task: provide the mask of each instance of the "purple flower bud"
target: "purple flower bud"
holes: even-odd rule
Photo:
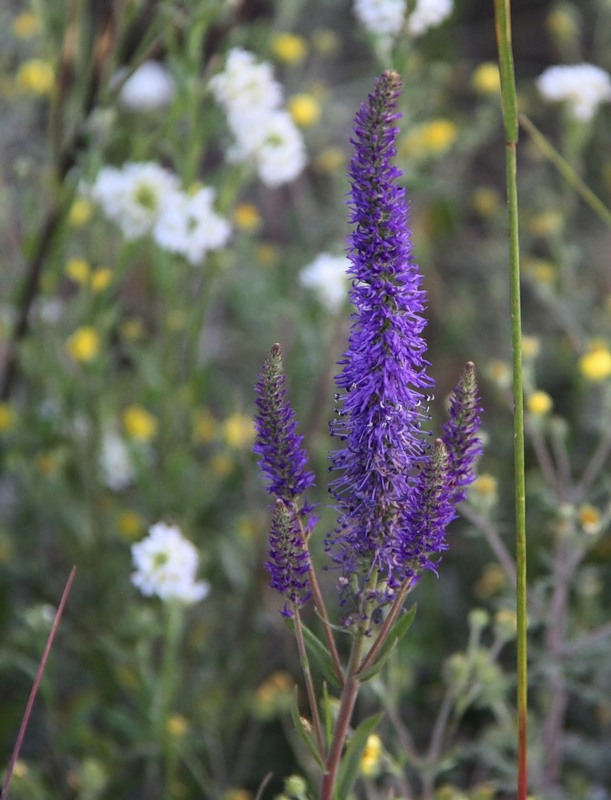
[[[273,509],[269,543],[268,560],[265,565],[270,575],[270,586],[282,594],[287,602],[282,612],[283,616],[292,617],[295,608],[303,606],[311,594],[309,578],[310,558],[301,524],[299,513],[293,503],[287,503],[281,499],[277,499]]]
[[[259,457],[258,464],[267,485],[268,493],[289,502],[305,492],[314,482],[314,474],[306,469],[308,458],[302,446],[303,437],[296,434],[296,425],[294,412],[286,396],[285,379],[280,344],[274,344],[262,368],[256,387],[256,401],[257,413],[254,420],[257,436],[253,450]]]

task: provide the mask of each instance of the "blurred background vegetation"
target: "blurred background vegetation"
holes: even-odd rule
[[[72,564],[77,576],[10,789],[17,798],[196,798],[248,800],[271,772],[263,797],[303,797],[303,785],[284,779],[310,770],[287,714],[289,695],[299,679],[299,662],[264,573],[268,512],[252,453],[253,388],[262,360],[275,340],[283,344],[290,392],[317,472],[322,532],[334,524],[324,503],[335,363],[341,357],[350,318],[346,303],[337,309],[301,280],[301,272],[322,252],[341,257],[349,228],[345,203],[352,117],[382,68],[394,66],[405,78],[398,162],[408,191],[415,253],[429,294],[427,335],[436,391],[433,414],[442,417],[445,398],[467,359],[478,367],[484,404],[485,452],[463,519],[454,524],[438,580],[428,575],[414,594],[419,614],[384,683],[364,699],[359,714],[383,704],[387,713],[362,767],[361,797],[505,798],[513,795],[512,434],[510,401],[510,349],[503,141],[492,3],[464,0],[441,25],[416,36],[384,40],[365,29],[348,1],[151,0],[26,3],[7,0],[0,12],[0,763],[7,763],[57,602]],[[524,130],[519,154],[528,435],[527,451],[532,642],[532,792],[541,798],[611,798],[610,492],[611,231]],[[513,6],[515,59],[521,108],[604,204],[611,194],[608,105],[586,123],[541,96],[534,81],[548,65],[587,62],[611,69],[611,5],[605,0],[521,2]],[[230,239],[193,265],[145,235],[130,241],[90,195],[102,167],[152,161],[170,171],[187,193],[200,184],[214,190],[216,212],[231,223]],[[248,160],[227,160],[232,132],[209,84],[236,46],[270,65],[307,152],[307,163],[296,179],[268,186]],[[131,547],[158,520],[173,521],[197,547],[210,595],[184,612],[182,632],[168,668],[168,612],[159,599],[142,597],[131,583]],[[121,91],[125,80],[149,59],[164,66],[173,86],[164,107],[130,105]]]

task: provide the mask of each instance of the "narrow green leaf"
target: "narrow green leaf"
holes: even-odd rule
[[[328,689],[327,683],[323,681],[323,694],[321,703],[321,707],[323,714],[324,729],[326,746],[329,748],[331,744],[333,733],[334,721]]]
[[[298,689],[296,686],[292,694],[290,710],[292,719],[296,730],[300,737],[307,747],[309,751],[322,771],[325,772],[325,766],[322,755],[318,751],[314,741],[310,733],[306,727],[299,711],[298,700]]]
[[[416,611],[416,605],[413,605],[410,609],[403,614],[399,616],[391,628],[377,658],[369,668],[359,675],[360,681],[365,681],[378,674],[390,657],[395,647],[411,626],[415,617]]]
[[[340,765],[335,793],[336,800],[346,800],[357,778],[362,754],[367,742],[368,738],[373,732],[384,714],[380,712],[362,721],[350,738]]]
[[[306,647],[313,661],[317,666],[325,679],[331,685],[337,688],[340,684],[334,668],[333,660],[327,647],[306,625],[302,624],[303,634]]]

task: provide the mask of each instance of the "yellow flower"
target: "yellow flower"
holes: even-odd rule
[[[182,714],[174,713],[168,717],[166,724],[166,729],[169,734],[174,737],[177,738],[183,737],[189,730],[189,721]]]
[[[321,115],[321,107],[319,101],[314,95],[307,93],[300,93],[292,96],[288,101],[287,108],[295,123],[300,127],[311,127],[319,122]]]
[[[155,437],[158,429],[157,418],[142,406],[134,404],[126,408],[122,415],[122,420],[123,426],[127,434],[133,438],[143,441],[149,441]]]
[[[471,79],[472,85],[476,91],[482,94],[497,94],[500,90],[500,75],[498,65],[494,62],[484,62],[476,67],[472,74]]]
[[[541,417],[546,415],[551,411],[553,404],[552,399],[548,393],[538,390],[528,396],[526,402],[528,411],[535,416]]]
[[[256,256],[257,260],[262,266],[269,267],[273,266],[278,262],[280,255],[278,247],[271,243],[263,242],[258,245],[256,249]]]
[[[125,510],[120,513],[117,520],[117,530],[122,537],[128,540],[133,540],[139,536],[144,527],[144,521],[141,515],[134,511],[130,510]]]
[[[488,374],[490,378],[499,388],[504,389],[509,388],[512,383],[512,375],[510,367],[507,362],[496,359],[490,362],[487,369]]]
[[[255,711],[258,716],[262,718],[268,718],[286,709],[292,693],[295,683],[293,677],[286,671],[279,670],[272,673],[257,689],[255,693],[254,700]]]
[[[210,467],[214,475],[220,478],[226,477],[231,474],[234,466],[234,463],[232,459],[229,455],[220,453],[211,458]]]
[[[426,122],[416,127],[402,138],[400,145],[400,154],[404,157],[420,157],[441,155],[447,151],[455,141],[457,134],[457,126],[450,120],[443,118],[438,118]]]
[[[113,271],[109,268],[103,267],[95,270],[92,274],[90,283],[91,287],[94,292],[100,292],[106,289],[112,283]]]
[[[218,425],[216,420],[207,408],[202,408],[195,411],[193,424],[195,441],[199,443],[210,443],[215,437]]]
[[[563,45],[576,41],[577,34],[579,33],[579,24],[573,11],[566,6],[554,8],[548,15],[546,19],[546,26],[548,30],[558,44]]]
[[[506,586],[507,578],[505,573],[499,564],[495,563],[491,563],[485,566],[481,576],[475,584],[475,593],[478,598],[485,600],[493,596],[502,590]]]
[[[31,38],[39,33],[41,29],[40,19],[33,12],[23,12],[16,17],[13,21],[12,26],[13,33],[17,38],[22,40]]]
[[[498,485],[497,480],[493,475],[487,473],[483,473],[477,477],[472,486],[471,492],[474,492],[483,497],[491,498],[496,498]]]
[[[382,743],[380,737],[376,734],[369,735],[364,749],[361,756],[360,766],[360,770],[363,775],[367,777],[375,776],[379,770],[379,766],[382,753]]]
[[[556,269],[553,263],[542,259],[526,258],[523,263],[524,271],[530,275],[536,282],[545,285],[553,283],[556,277]]]
[[[340,44],[340,40],[337,34],[333,30],[325,28],[315,30],[312,36],[312,41],[314,49],[323,56],[331,55],[337,51]]]
[[[344,169],[346,162],[346,154],[343,149],[336,147],[327,147],[318,154],[313,163],[314,168],[323,173],[330,173],[339,171]]]
[[[98,331],[92,326],[85,326],[76,330],[68,339],[66,343],[66,348],[68,353],[73,360],[80,362],[89,362],[95,359],[99,353],[100,347],[100,337]]]
[[[261,216],[256,206],[250,203],[243,203],[236,206],[233,213],[233,217],[236,227],[248,233],[256,232],[260,227],[262,222]]]
[[[82,285],[88,283],[91,272],[90,264],[84,258],[71,258],[66,262],[65,271],[66,275],[73,281]]]
[[[73,202],[69,212],[68,219],[69,224],[73,227],[81,227],[87,223],[91,218],[93,214],[93,205],[91,201],[84,197],[78,197]]]
[[[143,338],[144,333],[144,327],[143,323],[139,318],[134,317],[125,320],[121,325],[120,329],[123,337],[128,340],[133,341]]]
[[[562,217],[559,212],[550,210],[532,216],[529,222],[529,229],[533,235],[541,237],[546,237],[558,232],[562,225]]]
[[[0,433],[10,430],[14,424],[16,416],[14,411],[8,403],[4,402],[0,402]]]
[[[596,343],[578,360],[578,367],[582,375],[588,380],[592,382],[601,382],[611,377],[611,352],[605,344],[601,343]]]
[[[14,765],[13,772],[13,777],[19,779],[24,779],[28,777],[29,773],[29,768],[26,762],[18,758]]]
[[[597,508],[589,504],[582,504],[578,510],[578,516],[579,522],[584,532],[588,534],[595,535],[600,531],[601,525],[601,514]]]
[[[526,359],[535,359],[539,356],[541,347],[539,338],[535,336],[527,335],[522,336],[522,356]]]
[[[515,610],[504,608],[497,610],[494,619],[495,627],[502,633],[512,636],[514,635],[517,628],[517,618]]]
[[[46,61],[39,59],[32,59],[23,63],[19,68],[16,78],[17,87],[24,92],[30,92],[34,94],[44,95],[49,94],[54,84],[54,74],[52,66]]]
[[[500,197],[496,190],[486,187],[478,187],[473,191],[472,201],[473,207],[480,216],[485,218],[493,216],[500,207]]]
[[[306,40],[302,36],[287,32],[274,34],[271,44],[271,49],[274,56],[280,61],[284,63],[293,65],[301,62],[306,57],[308,50],[308,45]]]
[[[254,440],[255,435],[255,431],[252,418],[239,412],[236,412],[225,420],[222,430],[223,436],[227,444],[231,447],[237,449],[250,447]]]

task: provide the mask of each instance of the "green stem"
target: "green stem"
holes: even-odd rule
[[[321,757],[324,758],[325,754],[325,748],[319,711],[306,649],[300,617],[298,609],[295,604],[294,613],[295,633],[298,650],[312,717],[312,721],[317,745]]]
[[[518,772],[517,791],[518,800],[526,800],[527,791],[527,599],[526,542],[525,470],[524,463],[524,427],[521,308],[520,301],[520,276],[517,171],[518,114],[511,37],[510,0],[494,0],[495,20],[501,80],[502,107],[506,141],[506,181],[508,212],[513,369],[514,433],[514,489],[516,556],[517,648],[517,702],[518,722],[517,743],[518,755],[517,768]]]
[[[552,145],[549,141],[538,129],[527,116],[521,113],[519,117],[520,124],[528,133],[537,147],[556,168],[569,185],[580,195],[582,199],[605,225],[611,226],[611,211],[585,183],[573,167]]]

